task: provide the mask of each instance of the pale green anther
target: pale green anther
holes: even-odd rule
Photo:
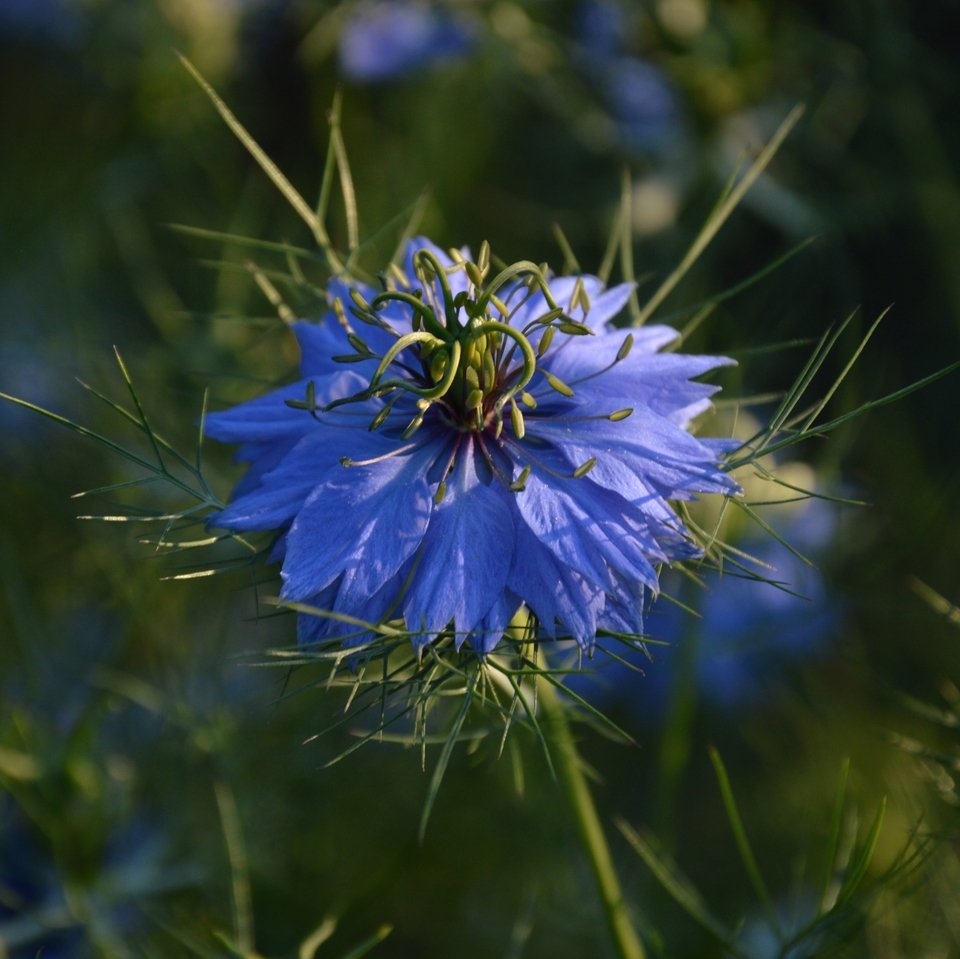
[[[446,371],[449,361],[449,359],[445,351],[437,350],[433,352],[430,362],[430,371],[431,379],[435,382],[440,381]]]
[[[568,319],[556,324],[556,328],[568,335],[582,336],[585,335],[594,335],[593,330],[585,324]]]
[[[569,309],[571,313],[578,305],[583,307],[584,312],[588,312],[590,308],[590,302],[581,277],[577,277],[569,302]]]
[[[369,356],[373,355],[365,342],[358,336],[354,333],[350,332],[347,336],[348,341],[358,353]]]
[[[509,316],[509,309],[496,295],[491,294],[489,298],[490,301],[501,316],[506,320]]]
[[[555,334],[555,327],[549,325],[544,331],[538,345],[537,356],[539,358],[543,357],[550,347]]]
[[[470,282],[478,289],[482,286],[483,280],[483,276],[477,265],[471,262],[465,262],[465,269]]]
[[[537,409],[537,402],[534,396],[528,392],[524,391],[520,393],[520,401],[529,409]]]
[[[418,409],[425,413],[429,409],[433,402],[433,400],[425,397],[421,397],[416,401],[416,405]]]
[[[477,371],[483,368],[483,356],[486,349],[486,338],[482,336],[471,342],[470,346],[472,349],[468,348],[466,355],[469,367]]]
[[[481,272],[485,274],[489,268],[490,260],[490,245],[488,241],[484,240],[481,244],[478,255],[477,264]]]
[[[512,492],[520,492],[524,490],[531,471],[531,467],[528,465],[524,466],[516,480],[515,480],[509,485]]]
[[[342,302],[340,298],[336,297],[333,301],[332,306],[338,323],[345,329],[349,331],[350,327],[349,322],[346,316]]]
[[[391,403],[384,406],[376,415],[371,422],[368,428],[370,432],[376,431],[385,422],[392,410],[394,404]]]
[[[625,359],[631,351],[634,343],[634,338],[632,333],[628,333],[618,351],[616,358],[616,362],[619,362]]]
[[[448,254],[455,263],[462,266],[466,261],[461,252],[455,248],[448,248]]]
[[[407,288],[410,288],[411,284],[409,278],[400,267],[397,263],[391,263],[388,268],[388,272],[402,285]]]
[[[351,288],[349,294],[352,301],[357,308],[361,311],[367,313],[371,312],[371,308],[369,303],[358,290]]]
[[[596,466],[597,462],[596,458],[592,457],[579,466],[573,473],[572,475],[575,480],[585,476]]]
[[[465,401],[466,408],[471,410],[479,408],[482,404],[484,393],[482,390],[477,388],[470,391],[467,395]]]
[[[494,431],[494,438],[498,440],[501,436],[504,425],[504,421],[502,416],[497,416],[496,423]]]
[[[483,376],[483,384],[486,389],[491,389],[495,383],[497,372],[492,349],[489,348],[484,351],[483,356],[482,370]]]
[[[534,320],[533,323],[540,325],[546,326],[552,323],[556,320],[565,315],[564,309],[557,307],[543,314]]]
[[[552,389],[564,396],[569,397],[574,396],[574,391],[565,383],[557,377],[546,371],[541,371]]]
[[[511,399],[510,410],[511,423],[515,437],[519,440],[523,440],[525,433],[525,425],[523,416],[521,411],[515,402]]]
[[[446,489],[446,482],[441,480],[434,497],[434,504],[439,506],[445,497]]]
[[[615,411],[607,416],[610,421],[617,422],[624,420],[633,414],[633,408],[626,408]]]
[[[424,421],[424,417],[423,413],[418,413],[410,422],[401,435],[403,439],[410,439],[420,427]]]
[[[476,368],[473,366],[467,366],[464,372],[464,383],[470,391],[480,390],[479,375]]]

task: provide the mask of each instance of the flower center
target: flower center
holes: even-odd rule
[[[555,302],[546,283],[545,269],[525,260],[508,267],[488,281],[489,249],[485,243],[476,264],[456,253],[453,265],[444,267],[429,249],[418,250],[413,259],[419,287],[397,271],[403,289],[394,284],[369,302],[357,291],[352,289],[350,313],[360,321],[388,332],[395,341],[383,355],[375,354],[351,328],[340,301],[333,305],[356,353],[335,358],[343,362],[377,359],[378,364],[367,389],[326,408],[370,397],[392,397],[371,423],[372,430],[384,423],[403,394],[415,397],[416,412],[403,431],[404,439],[414,435],[431,408],[456,430],[475,432],[490,430],[498,437],[507,418],[517,439],[525,435],[522,407],[535,408],[536,400],[525,389],[538,370],[537,359],[547,351],[558,328],[568,335],[591,335],[591,329],[569,317]],[[548,308],[519,329],[509,323],[518,310],[539,292]],[[411,331],[402,334],[381,315],[392,303],[401,303],[410,314]],[[467,286],[454,296],[448,278],[461,271],[467,275]],[[573,392],[554,376],[540,369],[548,384],[564,396]]]

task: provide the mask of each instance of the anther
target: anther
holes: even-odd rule
[[[585,477],[596,465],[598,460],[594,457],[592,457],[586,461],[574,470],[571,478],[578,479]]]
[[[511,423],[516,440],[523,440],[525,433],[525,425],[523,415],[521,411],[513,399],[511,399],[510,408]]]
[[[524,490],[532,468],[526,464],[522,469],[518,477],[509,485],[512,492],[520,492]]]
[[[549,349],[555,334],[555,327],[549,325],[544,331],[539,342],[537,352],[537,357],[541,359]]]
[[[550,387],[563,396],[570,397],[574,397],[574,391],[565,383],[557,377],[545,370],[541,370]]]

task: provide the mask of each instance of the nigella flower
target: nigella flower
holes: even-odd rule
[[[447,11],[435,5],[413,0],[373,0],[358,5],[341,31],[338,44],[340,67],[346,77],[359,82],[377,82],[405,75],[434,64],[459,58],[469,51],[474,41],[473,23],[462,15]]]
[[[394,266],[381,291],[336,279],[327,288],[332,311],[322,322],[294,324],[302,355],[300,381],[208,419],[208,433],[221,441],[242,443],[239,456],[252,464],[231,505],[214,518],[214,524],[234,531],[278,530],[284,598],[369,622],[402,619],[417,646],[451,630],[459,647],[466,637],[481,656],[492,650],[521,606],[531,612],[544,636],[571,636],[589,651],[600,629],[639,635],[645,596],[658,588],[657,565],[698,556],[700,550],[668,503],[701,494],[737,492],[718,460],[728,441],[695,439],[687,429],[692,418],[707,408],[715,387],[691,379],[730,361],[722,358],[659,353],[678,333],[663,325],[620,331],[608,325],[629,300],[630,284],[607,289],[594,276],[547,278],[533,263],[518,262],[491,278],[486,246],[474,264],[457,250],[447,255],[422,238],[409,244],[402,270]],[[300,638],[308,642],[343,634],[350,628],[336,620],[301,615]]]

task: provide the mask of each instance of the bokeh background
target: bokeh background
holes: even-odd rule
[[[327,116],[338,88],[363,237],[388,227],[367,253],[382,264],[424,192],[421,228],[443,246],[491,244],[500,257],[563,263],[553,226],[559,224],[585,271],[597,270],[628,179],[633,261],[642,300],[681,258],[730,176],[759,149],[797,102],[807,110],[769,170],[657,317],[682,326],[697,303],[733,287],[809,237],[817,239],[770,276],[720,304],[687,346],[739,357],[723,396],[751,398],[786,388],[825,329],[858,312],[815,387],[822,395],[876,315],[894,306],[829,407],[837,415],[921,378],[960,357],[960,130],[955,116],[960,78],[949,46],[955,3],[762,3],[753,1],[326,3],[297,0],[0,0],[0,388],[135,445],[139,437],[75,381],[125,399],[111,347],[120,349],[157,429],[189,452],[205,387],[217,409],[290,376],[297,359],[290,337],[241,264],[249,250],[172,231],[172,223],[307,244],[306,230],[226,128],[173,51],[189,56],[302,193],[316,195],[328,139]],[[416,831],[428,781],[416,750],[376,743],[325,769],[352,740],[350,728],[310,739],[336,719],[343,700],[280,672],[251,666],[267,649],[292,642],[291,619],[259,616],[250,573],[171,583],[172,562],[139,540],[145,529],[77,521],[77,513],[111,512],[123,491],[88,502],[70,495],[136,475],[109,451],[17,406],[2,405],[0,424],[0,955],[23,957],[232,955],[294,956],[327,916],[339,916],[337,933],[316,954],[341,956],[388,924],[394,930],[372,954],[399,957],[608,955],[597,903],[560,794],[532,738],[517,730],[517,763],[483,743],[455,753],[423,844]],[[793,483],[870,504],[844,508],[814,500],[770,517],[816,563],[813,569],[745,528],[729,534],[771,561],[806,601],[755,583],[709,581],[706,593],[676,580],[670,589],[704,614],[700,621],[658,603],[650,631],[670,642],[640,674],[605,668],[582,687],[638,740],[630,746],[580,726],[601,812],[653,832],[752,958],[779,954],[737,853],[707,750],[722,754],[776,909],[789,929],[808,914],[842,762],[851,761],[846,824],[862,838],[884,795],[888,813],[851,922],[800,954],[912,957],[960,955],[957,789],[960,634],[957,627],[960,466],[956,422],[960,381],[955,375],[780,459]],[[654,952],[671,957],[726,954],[685,914],[611,825],[615,858]],[[208,478],[222,497],[241,474],[227,450],[207,449]],[[912,833],[927,855],[906,881],[884,875]],[[342,243],[345,220],[335,209],[331,232]],[[257,570],[263,592],[276,588],[269,570]]]

